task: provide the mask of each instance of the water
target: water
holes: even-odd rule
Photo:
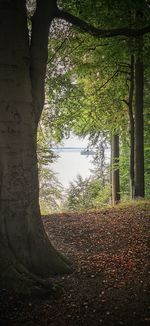
[[[54,172],[56,172],[58,178],[62,184],[65,188],[68,187],[70,181],[73,181],[79,173],[83,178],[89,177],[90,175],[90,169],[92,168],[91,157],[91,156],[86,157],[88,156],[81,155],[79,151],[71,151],[69,152],[66,151],[59,153],[59,157],[56,163],[54,163],[53,168]]]
[[[83,151],[87,146],[87,140],[82,141],[77,137],[72,136],[70,139],[65,140],[64,145],[65,146],[58,149],[55,149],[59,156],[58,160],[54,163],[52,167],[54,172],[57,173],[57,176],[60,182],[62,183],[63,187],[67,188],[68,187],[70,182],[76,179],[76,177],[79,173],[83,178],[89,177],[91,173],[90,170],[93,166],[91,160],[92,162],[92,155],[86,156],[88,155],[81,155],[81,151]]]

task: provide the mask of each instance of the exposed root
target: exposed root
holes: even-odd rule
[[[59,296],[62,291],[59,285],[55,284],[50,276],[52,275],[50,270],[49,277],[43,278],[37,274],[31,271],[22,264],[16,257],[9,247],[5,246],[1,241],[0,243],[0,265],[2,266],[0,274],[0,288],[19,293],[29,296],[33,296],[45,298],[48,296]],[[59,263],[60,265],[60,260]],[[68,269],[69,271],[69,266]]]
[[[14,292],[21,293],[27,296],[36,296],[46,298],[44,297],[51,296],[59,296],[62,291],[62,290],[57,284],[53,283],[52,279],[44,279],[40,278],[36,275],[31,273],[30,271],[26,270],[21,266],[17,264],[17,266],[12,265],[4,271],[3,269],[3,274],[0,281],[0,287]]]

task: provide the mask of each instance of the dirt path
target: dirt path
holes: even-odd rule
[[[20,297],[11,296],[5,291],[0,291],[1,315],[1,321],[0,325],[20,325],[83,326],[115,326],[119,325],[132,326],[148,326],[150,320],[148,290],[149,279],[148,258],[149,253],[148,242],[148,226],[150,214],[150,205],[141,208],[133,207],[107,210],[95,213],[78,214],[50,216],[44,217],[44,224],[47,232],[53,244],[73,262],[73,273],[67,276],[58,277],[54,280],[64,287],[63,295],[56,299],[47,298],[46,300],[25,300]]]

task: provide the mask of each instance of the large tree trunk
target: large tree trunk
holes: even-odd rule
[[[144,197],[144,131],[143,112],[143,88],[144,70],[142,58],[142,55],[139,54],[136,59],[135,66],[135,197]]]
[[[66,263],[53,247],[52,247],[44,230],[40,214],[39,203],[38,176],[36,150],[36,136],[37,124],[42,110],[44,95],[43,97],[46,61],[46,48],[42,46],[41,53],[45,59],[41,64],[41,57],[39,54],[39,59],[34,55],[37,43],[32,41],[32,47],[34,42],[34,52],[31,48],[31,61],[30,59],[29,44],[26,17],[25,0],[16,0],[10,1],[0,0],[0,18],[1,22],[0,37],[1,50],[0,51],[0,63],[1,67],[0,82],[0,188],[0,287],[28,293],[47,285],[42,279],[60,272],[67,272],[69,268]],[[47,42],[50,19],[47,18],[43,36]],[[37,81],[38,73],[42,74],[39,85]],[[39,15],[36,11],[35,20],[37,15],[39,21]],[[30,68],[32,71],[30,76]],[[37,95],[37,91],[41,92]]]
[[[112,201],[113,205],[118,204],[120,200],[120,182],[119,165],[119,135],[117,134],[113,134],[112,137]]]

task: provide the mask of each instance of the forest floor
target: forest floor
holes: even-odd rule
[[[43,218],[46,231],[50,239],[56,248],[67,256],[73,265],[73,270],[72,274],[56,277],[54,278],[54,282],[60,284],[63,288],[63,293],[59,296],[40,299],[31,299],[9,294],[5,291],[0,291],[0,325],[9,325],[20,326],[24,325],[49,326],[116,326],[120,325],[129,326],[148,326],[150,319],[150,304],[148,294],[149,275],[148,262],[149,249],[148,246],[148,221],[150,217],[150,204],[146,203],[141,206],[137,205],[107,209],[95,212],[91,212],[50,215]]]

